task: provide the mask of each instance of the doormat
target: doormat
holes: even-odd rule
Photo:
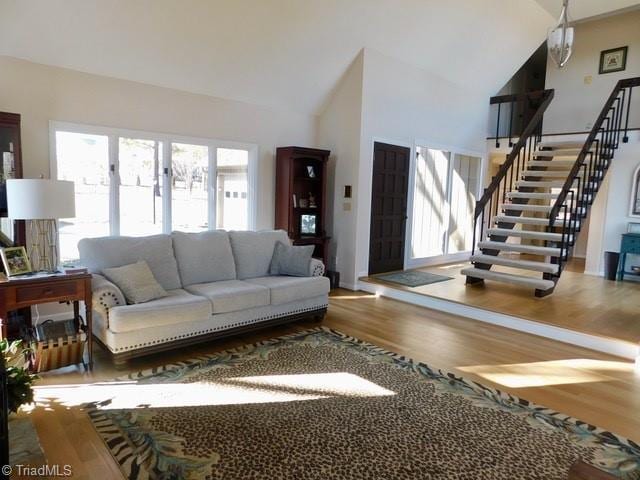
[[[395,283],[410,287],[415,287],[446,281],[454,278],[417,270],[413,270],[411,271],[406,271],[377,275],[374,278],[388,282]]]

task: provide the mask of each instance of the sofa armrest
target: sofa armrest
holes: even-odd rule
[[[325,267],[322,261],[318,260],[319,259],[312,258],[310,264],[310,276],[323,276],[325,272]]]
[[[126,305],[126,301],[124,296],[120,289],[114,284],[101,275],[96,274],[92,274],[92,297],[93,309],[102,315],[102,316],[108,324],[108,316],[110,308],[120,305]]]

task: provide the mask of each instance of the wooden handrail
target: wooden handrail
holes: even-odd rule
[[[477,219],[481,214],[486,205],[490,200],[504,178],[512,166],[520,151],[526,144],[529,138],[535,131],[554,95],[554,89],[548,89],[541,92],[533,92],[529,94],[515,95],[510,97],[529,98],[541,98],[542,102],[532,117],[520,136],[517,143],[512,148],[505,161],[500,167],[496,175],[485,190],[481,199],[477,201],[474,216]],[[492,97],[496,99],[502,97]]]
[[[550,212],[549,217],[550,221],[549,226],[553,227],[561,207],[565,201],[569,191],[571,189],[576,178],[585,161],[585,157],[590,151],[593,143],[612,107],[621,90],[632,87],[640,86],[640,77],[619,80],[616,84],[595,122],[564,184]],[[590,180],[586,179],[587,183]]]
[[[511,94],[496,96],[490,98],[490,105],[502,103],[509,103],[517,101],[528,100],[526,99],[533,100],[542,98],[547,90],[539,90],[521,94]]]

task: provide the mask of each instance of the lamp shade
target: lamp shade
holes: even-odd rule
[[[8,215],[11,219],[24,220],[55,219],[75,217],[75,195],[73,182],[47,179],[7,179],[7,193]]]

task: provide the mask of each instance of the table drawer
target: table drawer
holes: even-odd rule
[[[640,252],[640,238],[628,237],[624,236],[622,242],[621,249],[629,253],[634,252]]]
[[[43,303],[49,300],[54,301],[61,297],[66,297],[76,295],[78,294],[78,282],[61,282],[53,284],[37,286],[32,286],[16,287],[16,302],[18,303],[36,301]]]

